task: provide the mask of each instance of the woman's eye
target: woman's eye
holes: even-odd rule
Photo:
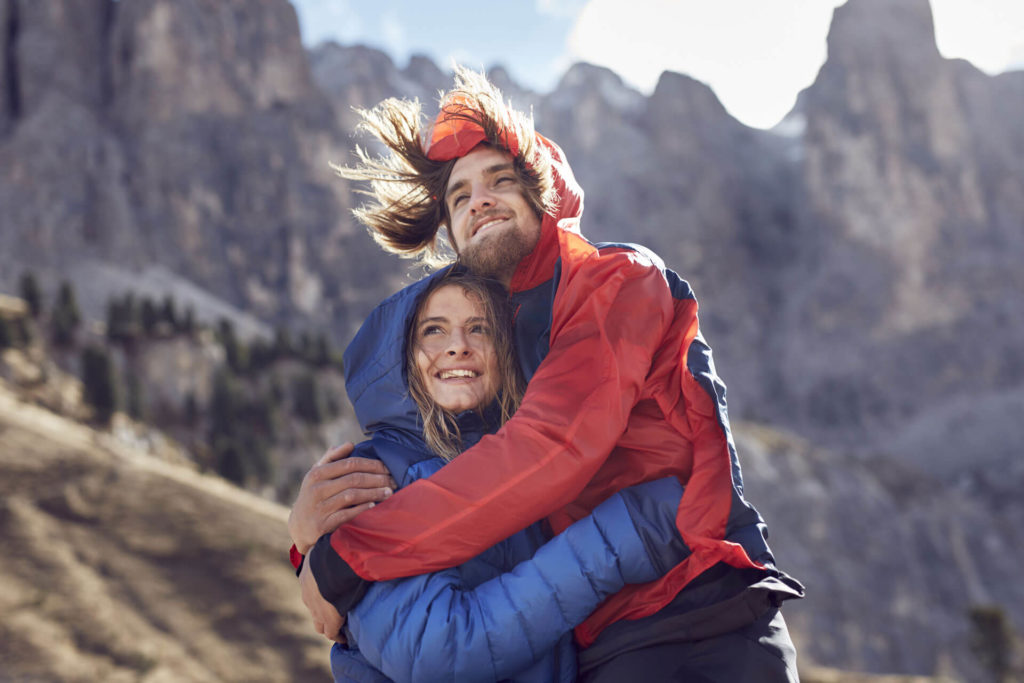
[[[435,325],[431,325],[426,327],[421,330],[421,336],[427,336],[441,334],[443,331],[440,326]]]
[[[490,333],[490,330],[488,326],[483,324],[478,324],[470,327],[469,332],[473,334],[482,334],[486,335]]]

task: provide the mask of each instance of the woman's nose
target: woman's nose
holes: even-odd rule
[[[454,330],[449,338],[449,344],[447,350],[447,354],[452,357],[462,355],[467,355],[470,351],[470,347],[465,332],[460,328]]]

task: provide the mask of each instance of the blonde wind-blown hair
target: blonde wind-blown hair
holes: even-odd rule
[[[423,434],[428,448],[446,460],[450,460],[464,450],[456,414],[441,407],[429,394],[416,363],[416,331],[422,311],[430,297],[442,288],[453,286],[461,288],[466,294],[480,303],[489,329],[497,361],[499,376],[498,392],[494,400],[497,405],[497,424],[487,426],[496,429],[505,423],[517,410],[525,390],[525,383],[515,357],[512,341],[512,318],[511,307],[504,289],[498,282],[460,271],[451,271],[446,275],[438,277],[419,295],[406,335],[405,361],[410,395],[417,405],[423,424]]]
[[[362,147],[355,148],[359,162],[355,167],[332,166],[343,178],[369,182],[368,202],[354,211],[355,216],[369,228],[376,242],[389,252],[412,258],[420,258],[433,266],[447,261],[438,234],[439,228],[450,226],[444,196],[456,158],[440,162],[429,157],[429,148],[433,125],[426,125],[419,101],[390,98],[371,109],[357,111],[362,118],[357,130],[369,133],[384,145],[388,152],[375,158]],[[502,93],[481,74],[461,67],[456,67],[454,89],[441,94],[441,119],[471,121],[483,130],[486,144],[509,152],[506,140],[515,139],[518,148],[512,163],[525,197],[538,216],[554,212],[557,196],[553,186],[550,151],[536,137],[531,116],[515,110],[503,100]]]

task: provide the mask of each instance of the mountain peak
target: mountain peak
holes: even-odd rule
[[[912,54],[938,58],[939,54],[935,40],[934,22],[929,0],[849,0],[846,4],[835,9],[828,37],[828,59],[844,61],[886,60],[892,57]]]

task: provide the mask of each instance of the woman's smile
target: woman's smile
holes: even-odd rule
[[[422,308],[415,327],[415,361],[426,390],[433,400],[444,409],[454,412],[482,409],[496,397],[500,381],[493,336],[481,302],[457,285],[442,286],[432,293]]]

